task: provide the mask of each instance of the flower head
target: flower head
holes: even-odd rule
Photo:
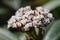
[[[31,27],[39,27],[37,26],[42,27],[42,25],[45,25],[50,23],[53,18],[53,16],[50,12],[49,14],[49,10],[42,7],[36,7],[35,11],[34,9],[33,11],[30,6],[26,6],[26,7],[23,8],[23,7],[17,10],[17,11],[14,16],[11,17],[8,22],[8,28],[13,27],[11,28],[16,28],[17,30],[17,26],[19,28],[25,29],[23,30],[26,31],[30,30]]]

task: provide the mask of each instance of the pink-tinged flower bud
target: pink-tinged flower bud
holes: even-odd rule
[[[24,26],[26,24],[26,20],[22,20],[20,21]]]
[[[33,21],[33,27],[36,27],[37,25],[37,21]]]
[[[30,24],[27,24],[23,27],[24,31],[28,31],[30,26],[28,25]]]
[[[39,15],[40,14],[37,10],[33,11],[35,12],[35,15]]]
[[[22,23],[17,22],[16,21],[16,25],[19,27],[23,26],[20,24]]]

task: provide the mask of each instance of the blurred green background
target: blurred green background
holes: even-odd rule
[[[18,34],[12,33],[9,33],[11,32],[5,29],[7,29],[6,24],[7,26],[7,21],[9,20],[11,16],[15,14],[15,13],[20,7],[31,6],[32,9],[35,9],[35,7],[40,6],[41,6],[50,10],[51,14],[52,13],[54,17],[54,22],[51,23],[51,25],[50,23],[46,29],[46,35],[44,39],[45,40],[60,40],[60,0],[0,0],[0,27],[2,27],[4,28],[0,28],[0,40],[2,39],[3,40],[18,40],[16,39],[20,40],[24,40],[25,36],[24,37],[22,33],[15,32]],[[14,37],[17,36],[16,38]],[[17,39],[20,38],[22,39]],[[15,31],[14,29],[13,33],[14,31]],[[56,20],[58,21],[55,21]],[[37,32],[38,32],[38,31],[37,30]],[[13,34],[14,34],[14,35],[13,36]],[[21,34],[22,34],[22,35],[21,36]],[[40,35],[40,37],[41,37],[41,36]],[[47,39],[47,37],[48,37],[48,38]]]

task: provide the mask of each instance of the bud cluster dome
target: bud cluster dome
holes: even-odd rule
[[[31,27],[43,27],[45,25],[49,24],[53,18],[53,16],[48,9],[46,9],[42,7],[36,7],[35,11],[34,9],[33,11],[30,6],[25,6],[27,7],[22,7],[16,11],[18,12],[14,13],[16,14],[12,16],[8,21],[8,28],[12,27],[13,28],[17,28],[15,29],[20,28],[24,29],[24,31],[26,31],[30,30]]]

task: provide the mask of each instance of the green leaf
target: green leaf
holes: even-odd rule
[[[26,38],[25,33],[20,33],[19,40],[26,40]]]
[[[7,30],[3,28],[0,28],[0,40],[18,40],[16,36]]]
[[[53,21],[48,25],[47,26],[45,29],[45,35],[47,33],[54,23],[56,21]]]
[[[43,40],[58,40],[60,37],[60,20],[56,21],[55,21],[47,33]]]
[[[39,35],[39,29],[37,28],[35,28],[36,35]]]

